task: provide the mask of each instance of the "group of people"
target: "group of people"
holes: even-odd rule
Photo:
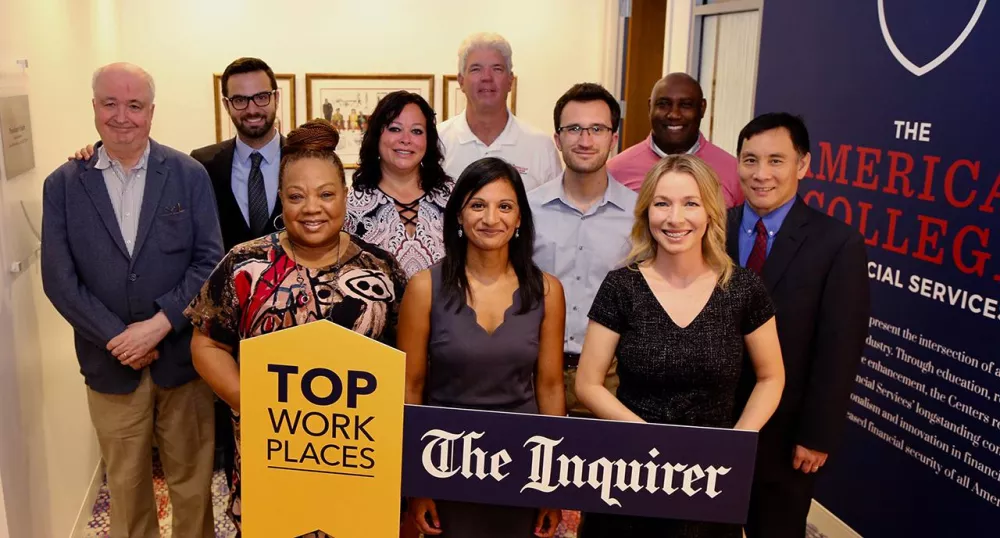
[[[359,114],[356,108],[352,108],[346,120],[339,107],[335,107],[328,99],[324,99],[322,107],[323,116],[327,122],[330,122],[338,131],[349,130],[364,130],[366,124],[368,119],[363,113]]]
[[[282,137],[274,128],[278,88],[272,70],[259,58],[239,58],[222,75],[223,101],[239,135],[185,155],[149,139],[155,89],[152,76],[133,64],[112,64],[96,70],[93,81],[95,123],[101,139],[47,177],[44,189],[42,268],[45,293],[74,328],[76,348],[107,473],[113,537],[158,537],[150,464],[155,439],[169,488],[175,536],[213,536],[210,483],[218,419],[232,487],[229,515],[240,530],[239,429],[239,342],[323,318],[406,352],[406,403],[761,431],[747,532],[748,537],[802,537],[816,474],[837,442],[867,327],[868,289],[865,250],[861,236],[846,225],[808,207],[796,193],[810,162],[808,133],[801,120],[784,112],[759,115],[740,132],[737,158],[716,147],[699,132],[706,105],[697,80],[673,73],[655,84],[649,102],[651,134],[613,158],[622,113],[617,100],[598,84],[575,84],[555,103],[551,137],[517,119],[505,105],[513,80],[511,47],[497,34],[474,34],[459,48],[458,81],[469,102],[464,112],[438,126],[431,106],[419,95],[400,90],[383,96],[371,114],[351,182],[336,151],[340,132],[330,121],[312,120]],[[409,498],[402,532],[431,536],[552,536],[561,516],[559,507],[531,509]],[[740,536],[741,526],[585,513],[580,536]]]

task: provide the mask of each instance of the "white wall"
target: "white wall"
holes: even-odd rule
[[[612,57],[605,52],[615,44],[614,26],[606,24],[609,0],[509,0],[504,2],[392,0],[364,1],[342,0],[302,0],[283,3],[261,0],[177,0],[173,2],[121,0],[121,58],[140,64],[152,73],[157,83],[157,106],[152,135],[159,141],[185,151],[214,142],[214,110],[212,73],[221,73],[228,63],[239,56],[256,56],[266,60],[275,72],[296,73],[298,93],[298,123],[305,121],[305,73],[428,73],[437,75],[435,97],[439,104],[443,93],[440,75],[457,73],[457,49],[464,36],[477,31],[497,31],[512,43],[514,71],[518,78],[518,116],[548,133],[552,130],[552,108],[557,98],[575,82],[589,81],[607,83],[605,65]]]
[[[664,75],[675,72],[688,72],[691,42],[694,0],[668,0],[666,20],[666,30],[664,42],[663,71]]]
[[[99,452],[87,409],[84,386],[75,357],[70,329],[42,294],[37,258],[33,257],[37,242],[20,208],[23,201],[35,227],[40,226],[40,201],[43,178],[64,160],[68,150],[93,137],[94,129],[90,102],[89,79],[93,64],[112,60],[116,50],[115,0],[6,0],[0,3],[0,81],[6,92],[29,93],[36,169],[0,184],[3,202],[0,225],[3,246],[0,285],[0,404],[0,464],[7,531],[11,537],[70,537],[99,460]],[[26,261],[26,269],[18,275],[6,273],[13,261]],[[16,59],[29,59],[27,75],[19,75]]]

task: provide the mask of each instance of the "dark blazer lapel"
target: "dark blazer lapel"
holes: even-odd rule
[[[109,234],[122,253],[126,258],[130,256],[125,244],[117,218],[103,176],[103,172],[95,167],[98,159],[95,150],[95,154],[87,165],[85,170],[80,176],[81,183],[89,196],[102,220]]]
[[[726,241],[727,251],[734,264],[739,265],[740,256],[739,255],[739,231],[745,205],[741,205],[728,211],[727,219],[727,239]]]
[[[214,158],[211,164],[210,176],[218,183],[215,189],[219,208],[220,219],[230,219],[234,222],[238,220],[245,234],[250,234],[249,226],[244,217],[232,189],[232,168],[235,155],[235,138],[223,142],[223,148]]]
[[[282,212],[282,206],[281,202],[280,193],[276,198],[275,204],[270,216],[272,226],[277,218]],[[282,135],[279,134],[279,146],[282,151],[285,146],[286,142],[286,138]],[[280,169],[280,160],[282,152],[279,152],[279,171]]]
[[[777,235],[762,270],[762,276],[769,292],[773,292],[779,282],[784,275],[789,264],[794,257],[808,235],[808,209],[800,196],[796,198]]]
[[[169,170],[166,165],[164,156],[160,145],[150,139],[150,154],[147,162],[146,179],[137,232],[135,248],[133,252],[137,255],[141,250],[148,235],[154,220],[161,210],[159,203],[169,174]]]

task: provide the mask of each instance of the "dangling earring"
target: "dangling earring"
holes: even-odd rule
[[[515,229],[515,238],[519,238],[519,227]]]
[[[461,238],[463,237],[463,232],[462,228],[459,228],[458,231],[458,237]]]
[[[281,214],[280,214],[275,217],[275,218],[272,223],[276,231],[284,231],[285,229],[284,222]],[[282,225],[279,227],[277,223],[279,219],[282,219]]]

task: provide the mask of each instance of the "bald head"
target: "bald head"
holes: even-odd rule
[[[654,84],[649,101],[650,121],[653,140],[657,147],[667,154],[685,153],[695,145],[699,137],[700,124],[707,106],[699,82],[686,73],[671,73]]]
[[[703,100],[703,95],[702,90],[698,81],[686,73],[680,72],[669,74],[659,80],[655,83],[651,92],[650,100],[653,101],[658,90],[664,90],[669,87],[682,87],[691,92],[692,95],[696,95],[697,100]]]
[[[153,103],[155,96],[155,84],[153,78],[147,71],[136,65],[124,62],[118,62],[99,67],[94,73],[92,79],[92,90],[96,99],[99,85],[106,77],[119,77],[123,76],[136,78],[148,86],[148,102]]]

